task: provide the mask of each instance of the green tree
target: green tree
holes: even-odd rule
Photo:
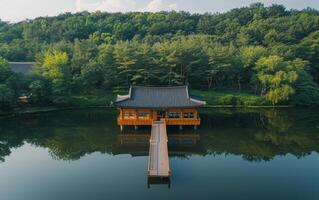
[[[114,57],[119,70],[119,74],[122,78],[123,76],[123,81],[121,81],[125,86],[129,86],[131,84],[131,80],[133,72],[134,66],[137,60],[134,58],[135,54],[135,48],[128,42],[119,42],[121,43],[117,43],[114,47]]]
[[[68,55],[64,52],[56,51],[52,51],[54,52],[46,52],[44,55],[43,59],[43,63],[38,63],[37,66],[37,73],[38,73],[48,80],[49,80],[52,86],[52,98],[54,103],[59,104],[64,104],[68,103],[69,99],[70,91],[70,77],[71,75],[69,66]]]
[[[29,88],[31,99],[30,97],[30,102],[37,105],[47,105],[52,100],[50,99],[51,95],[50,94],[51,90],[50,86],[47,80],[43,79],[38,79],[40,80],[35,80],[30,83]]]
[[[16,96],[14,95],[14,91],[5,84],[0,84],[0,109],[3,110],[7,110],[11,108],[15,103]]]
[[[290,97],[295,91],[293,85],[296,81],[298,77],[297,71],[296,70],[292,63],[284,61],[282,57],[276,56],[265,57],[261,58],[257,61],[255,69],[257,70],[257,77],[260,82],[261,86],[261,95],[265,95],[266,99],[270,101],[274,105],[283,101],[287,101]]]
[[[117,67],[116,62],[114,56],[114,47],[115,46],[106,44],[101,46],[100,46],[97,58],[98,65],[103,68],[99,68],[104,72],[102,73],[103,77],[103,87],[107,88],[108,89],[118,86],[120,81],[119,78],[119,70]]]
[[[233,45],[227,46],[223,46],[220,44],[215,44],[214,47],[210,48],[207,49],[208,59],[208,67],[206,70],[207,83],[208,89],[219,86],[220,85],[222,81],[226,80],[230,70],[234,63],[234,56],[235,50]]]
[[[4,59],[0,57],[0,83],[4,83],[12,74],[12,72],[9,67],[8,62]]]

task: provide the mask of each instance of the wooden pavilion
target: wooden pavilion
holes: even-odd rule
[[[118,108],[120,112],[117,122],[121,129],[125,126],[131,125],[136,127],[142,125],[151,125],[155,121],[161,121],[165,119],[166,125],[177,125],[181,127],[185,125],[190,125],[196,128],[201,122],[198,112],[198,108],[205,105],[207,102],[190,97],[189,93],[188,86],[169,87],[151,87],[131,86],[128,95],[118,95],[116,100],[114,106]]]

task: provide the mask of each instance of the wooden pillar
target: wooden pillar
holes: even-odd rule
[[[155,110],[153,110],[153,120],[156,121],[157,119],[157,111]]]

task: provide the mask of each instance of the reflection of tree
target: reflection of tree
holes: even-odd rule
[[[53,158],[65,160],[76,160],[87,154],[98,151],[102,153],[112,153],[112,146],[115,140],[117,129],[115,121],[115,115],[112,110],[111,114],[105,110],[92,110],[74,111],[67,111],[47,114],[35,115],[5,121],[0,121],[0,159],[2,160],[11,153],[11,149],[21,146],[26,142],[33,144],[39,147],[49,148],[48,149]]]
[[[115,121],[116,117],[116,114],[106,112],[105,110],[85,110],[83,111],[71,112],[65,117],[59,118],[55,116],[48,122],[50,126],[49,130],[45,125],[35,130],[39,132],[39,135],[44,132],[46,133],[47,137],[40,137],[31,142],[39,146],[49,148],[49,151],[52,157],[56,159],[67,160],[76,160],[87,154],[90,154],[94,152],[108,153],[112,153],[112,147],[115,142],[116,138],[117,126]]]
[[[243,159],[250,161],[267,161],[273,159],[275,156],[280,155],[292,154],[299,158],[309,154],[314,151],[319,152],[319,142],[316,130],[312,122],[313,118],[308,119],[301,116],[306,116],[314,112],[294,110],[282,111],[270,109],[272,110],[243,110],[234,112],[231,114],[225,114],[226,112],[222,114],[215,113],[215,118],[219,118],[218,119],[213,130],[209,129],[202,134],[202,145],[204,145],[208,153],[242,155]],[[241,124],[240,128],[235,124]],[[317,115],[315,119],[319,119]],[[250,123],[250,126],[245,126]],[[240,113],[240,116],[236,116]]]
[[[11,154],[11,152],[9,147],[5,142],[1,142],[3,143],[0,143],[0,162],[4,162],[5,161],[4,157],[5,159],[5,156],[7,156]]]
[[[268,110],[266,110],[261,113],[262,117],[260,118],[265,118],[267,121],[267,129],[272,129],[280,133],[283,133],[287,131],[292,124],[291,123],[288,117],[287,113],[281,112],[283,111],[270,109]]]
[[[4,126],[0,126],[0,161],[3,162],[5,161],[5,157],[10,155],[11,153],[11,149],[20,147],[21,146],[24,144],[24,139],[23,135],[18,132],[12,131],[6,131]]]
[[[229,154],[242,156],[244,160],[253,161],[267,161],[272,159],[278,155],[292,154],[299,158],[305,156],[314,151],[319,152],[319,139],[317,127],[319,116],[316,112],[304,110],[262,110],[254,109],[250,110],[244,109],[238,110],[230,109],[228,110],[218,110],[206,111],[202,116],[203,126],[196,132],[201,135],[198,143],[190,148],[173,146],[169,147],[171,152],[176,152],[175,156],[191,155],[192,154],[212,155]],[[4,158],[10,154],[13,148],[17,148],[27,142],[39,147],[48,148],[51,155],[54,159],[69,160],[76,160],[85,155],[95,152],[114,154],[131,154],[148,151],[148,146],[141,148],[133,145],[124,147],[117,144],[118,130],[115,113],[108,113],[92,110],[94,111],[62,112],[48,115],[44,114],[38,116],[34,116],[35,120],[29,119],[12,119],[5,123],[0,123],[0,161],[4,161]],[[187,129],[182,132],[188,134]],[[184,154],[177,154],[184,151]]]
[[[108,153],[112,153],[112,147],[116,139],[115,135],[113,130],[104,129],[100,127],[89,126],[89,127],[82,126],[80,127],[70,129],[66,128],[55,128],[50,136],[51,137],[40,139],[33,142],[39,146],[50,148],[48,149],[53,158],[57,159],[68,160],[76,160],[87,154],[95,152]]]

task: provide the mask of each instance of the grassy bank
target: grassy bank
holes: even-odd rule
[[[271,106],[263,97],[256,95],[248,93],[241,92],[227,91],[204,91],[192,90],[191,95],[198,96],[202,98],[207,102],[207,106],[210,107],[245,107]]]
[[[62,110],[77,109],[87,108],[106,107],[111,107],[110,103],[115,100],[116,96],[117,95],[111,92],[105,92],[99,91],[94,94],[84,94],[72,95],[68,104],[64,105],[51,105],[47,106],[27,105],[23,106],[14,108],[14,109],[7,111],[1,111],[0,109],[0,119],[5,117],[16,116],[14,115],[25,114],[36,113],[49,112]]]
[[[97,92],[89,95],[85,94],[77,95],[73,95],[71,98],[70,105],[76,107],[81,107],[100,106],[110,106],[112,101],[114,101],[116,98],[116,94],[112,92],[108,91],[99,91]]]

